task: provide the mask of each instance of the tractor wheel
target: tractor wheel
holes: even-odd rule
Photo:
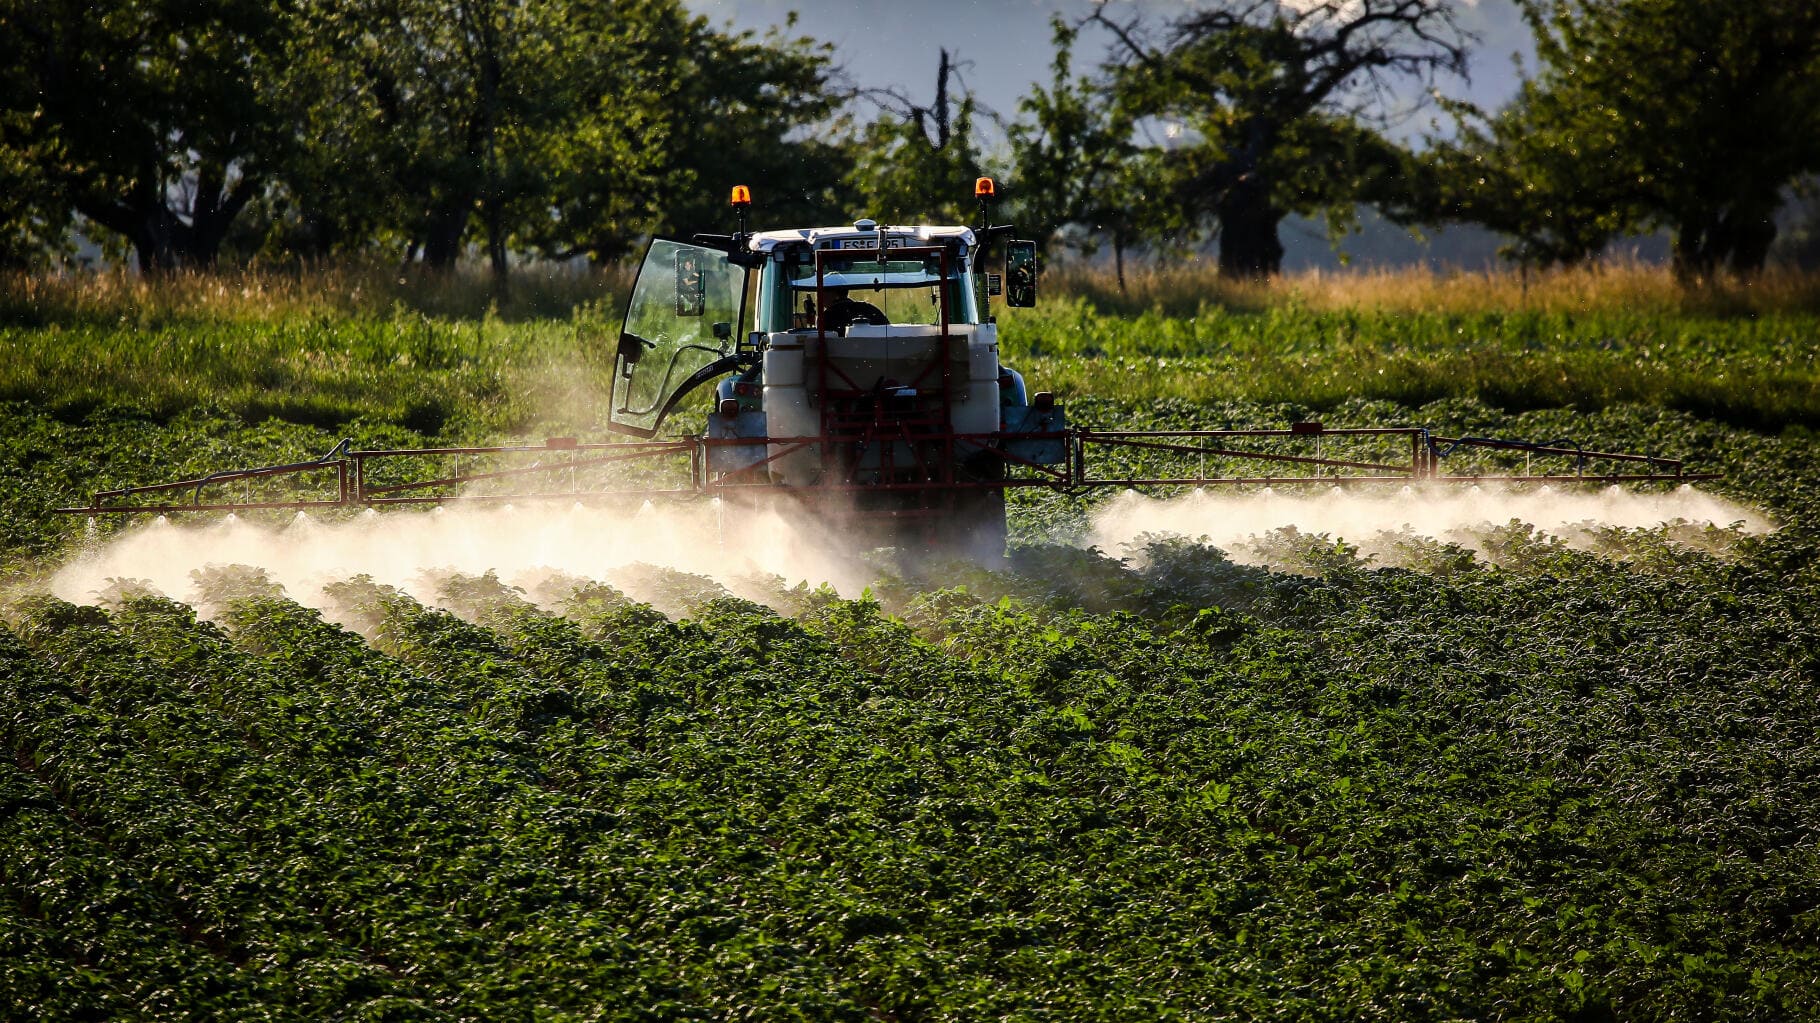
[[[954,513],[952,523],[943,527],[943,552],[988,566],[1004,561],[1008,536],[1004,492],[998,489],[958,490],[954,497]]]

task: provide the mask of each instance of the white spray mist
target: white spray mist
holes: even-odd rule
[[[363,574],[432,601],[421,581],[426,574],[495,572],[502,581],[530,589],[553,573],[597,580],[624,566],[641,562],[708,576],[738,592],[753,575],[776,575],[788,582],[830,583],[842,592],[855,592],[871,581],[857,564],[841,556],[837,541],[808,523],[775,511],[743,511],[731,522],[712,501],[647,504],[630,512],[578,505],[456,506],[424,511],[368,512],[329,522],[301,514],[278,526],[233,517],[191,524],[159,519],[86,551],[54,574],[51,592],[72,602],[91,603],[112,578],[142,579],[176,599],[193,596],[192,571],[216,564],[260,567],[293,598],[324,608],[323,585]]]
[[[1764,532],[1774,524],[1748,508],[1685,485],[1667,493],[1635,493],[1613,486],[1597,490],[1558,490],[1547,486],[1522,490],[1491,486],[1445,487],[1406,487],[1394,492],[1361,492],[1332,487],[1319,491],[1194,492],[1174,498],[1151,498],[1129,490],[1108,501],[1093,517],[1092,543],[1113,554],[1143,533],[1172,533],[1194,538],[1205,537],[1212,545],[1237,553],[1253,538],[1288,525],[1309,534],[1324,533],[1369,549],[1380,533],[1402,533],[1461,541],[1471,547],[1470,531],[1519,520],[1572,542],[1583,524],[1643,529],[1677,521]]]

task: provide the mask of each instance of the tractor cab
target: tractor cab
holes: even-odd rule
[[[750,245],[766,257],[760,274],[757,329],[767,332],[794,331],[833,332],[843,337],[850,326],[973,324],[981,322],[985,296],[979,294],[972,267],[979,249],[971,229],[956,227],[882,227],[863,219],[851,227],[766,232],[753,236]]]
[[[990,296],[1000,294],[1002,276],[979,269],[984,247],[973,229],[959,226],[884,226],[862,219],[851,226],[653,240],[638,273],[616,348],[610,425],[617,431],[649,438],[678,410],[696,408],[752,412],[761,408],[765,352],[812,348],[814,357],[834,357],[836,390],[921,384],[921,392],[968,402],[984,394],[961,394],[952,368],[934,374],[899,364],[920,349],[929,358],[940,340],[957,363],[976,345],[995,365],[968,367],[1006,385],[1003,397],[1023,405],[1025,389],[1016,373],[997,366],[996,326],[988,312]],[[1019,242],[1010,242],[1009,276],[1029,275],[1029,257],[1017,264]],[[978,414],[965,417],[969,429],[996,430],[1000,424]],[[698,389],[719,378],[712,402]],[[1033,305],[1034,287],[1018,297]],[[843,379],[849,369],[872,377]]]
[[[849,226],[745,232],[743,220],[735,235],[653,240],[638,274],[616,350],[610,425],[620,432],[652,438],[669,422],[682,423],[704,442],[702,472],[720,488],[779,485],[861,519],[888,521],[900,540],[905,522],[925,530],[957,532],[1002,551],[1006,468],[1060,465],[1067,458],[1064,412],[1046,396],[1028,397],[1021,376],[1000,361],[997,324],[988,307],[1007,279],[1027,282],[1005,297],[1022,306],[1035,303],[1034,243],[1006,241],[1006,274],[985,271],[985,250],[1011,228],[926,225],[894,226],[863,219]]]

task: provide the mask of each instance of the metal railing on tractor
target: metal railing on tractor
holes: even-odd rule
[[[1683,460],[1589,449],[1560,440],[1539,443],[1492,438],[1442,436],[1417,427],[1328,429],[1317,423],[1297,423],[1286,429],[1103,431],[1082,428],[1027,434],[918,434],[916,442],[940,444],[950,454],[993,450],[1006,469],[1001,480],[940,478],[858,483],[831,471],[811,487],[787,487],[770,481],[767,466],[806,446],[852,443],[851,437],[718,438],[690,437],[666,441],[583,443],[563,437],[532,445],[359,450],[345,440],[319,459],[220,472],[177,481],[94,492],[88,505],[54,509],[59,513],[89,515],[327,509],[559,500],[590,503],[775,491],[807,495],[889,490],[1084,489],[1151,486],[1539,483],[1683,483],[1720,478],[1720,474],[1687,472]],[[1040,464],[1004,447],[1018,441],[1061,442],[1068,456],[1057,465]],[[1463,457],[1522,459],[1521,470],[1446,472],[1443,461]],[[1293,467],[1293,471],[1261,473],[1223,470],[1248,466]],[[763,455],[735,460],[715,457],[740,448]],[[522,481],[538,481],[534,489],[498,489]],[[714,468],[731,460],[739,467],[725,471]]]

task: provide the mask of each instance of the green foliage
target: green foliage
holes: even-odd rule
[[[845,185],[861,207],[860,214],[885,224],[930,223],[969,223],[977,218],[969,207],[968,185],[985,172],[973,122],[977,109],[971,92],[963,92],[958,100],[950,99],[949,83],[954,73],[946,50],[941,51],[934,100],[928,107],[901,100],[899,109],[888,109],[859,132],[851,145],[853,163]]]
[[[1455,108],[1460,123],[1457,139],[1439,141],[1424,157],[1424,174],[1415,179],[1428,187],[1413,203],[1412,219],[1455,220],[1483,225],[1515,239],[1499,252],[1524,267],[1583,264],[1598,255],[1613,237],[1637,225],[1634,208],[1618,194],[1629,187],[1624,180],[1589,173],[1577,133],[1543,126],[1542,119],[1555,113],[1555,97],[1545,96],[1532,80],[1513,102],[1488,119],[1465,107]]]
[[[223,247],[236,258],[306,259],[384,248],[443,270],[453,266],[477,232],[499,279],[511,254],[614,261],[652,229],[716,227],[730,181],[757,183],[774,215],[796,218],[823,207],[847,168],[839,146],[804,136],[835,112],[828,49],[802,37],[724,33],[674,0],[590,4],[559,0],[312,0],[201,5],[127,0],[101,5],[9,2],[0,11],[0,192],[0,265],[20,266],[61,243],[73,211],[136,248],[142,269],[210,266]]]
[[[59,243],[71,209],[132,246],[143,271],[211,265],[233,221],[289,156],[291,139],[281,96],[273,89],[283,65],[284,5],[266,0],[200,4],[111,0],[105,3],[9,0],[0,7],[0,60],[7,86],[0,104],[0,174],[25,180],[31,201],[8,200],[0,230]]]
[[[597,587],[552,616],[485,576],[445,582],[461,618],[357,578],[334,590],[371,645],[238,573],[211,574],[218,625],[158,596],[125,596],[109,611],[41,599],[18,606],[0,639],[3,938],[0,993],[46,1020],[146,1011],[322,1016],[459,1003],[462,1015],[627,1018],[969,1017],[1192,1018],[1212,1004],[1336,1017],[1545,1018],[1592,1012],[1641,1018],[1810,1019],[1816,971],[1811,842],[1816,600],[1811,530],[1743,545],[1730,562],[1688,553],[1677,572],[1472,570],[1448,578],[1338,564],[1307,578],[1239,567],[1192,541],[1148,540],[1142,570],[1080,563],[1119,591],[1123,609],[1096,612],[1042,596],[1072,555],[1033,549],[990,582],[1005,596],[923,590],[896,620],[870,600],[822,599],[796,621],[723,596],[676,623]],[[1249,591],[1248,613],[1221,611],[1207,596]]]
[[[1372,128],[1385,114],[1375,107],[1391,79],[1410,78],[1428,85],[1438,73],[1463,73],[1466,43],[1454,23],[1452,6],[1433,0],[1366,0],[1350,3],[1275,4],[1246,0],[1223,0],[1179,13],[1158,33],[1136,16],[1121,24],[1099,8],[1090,19],[1114,35],[1106,67],[1106,88],[1113,92],[1126,121],[1146,121],[1164,132],[1156,178],[1189,231],[1209,221],[1217,225],[1222,273],[1231,277],[1265,277],[1279,272],[1283,251],[1276,229],[1285,215],[1323,213],[1335,224],[1349,223],[1353,204],[1362,199],[1386,201],[1399,195],[1406,156]]]
[[[1512,410],[1569,406],[1586,412],[1640,402],[1764,429],[1820,422],[1820,382],[1812,346],[1804,341],[1818,327],[1809,313],[1768,314],[1748,319],[1658,311],[1398,313],[1351,309],[1318,310],[1283,302],[1252,313],[1206,304],[1191,315],[1167,315],[1155,310],[1129,317],[1102,315],[1084,301],[1055,299],[1034,310],[1014,310],[1003,316],[1006,360],[1063,398],[1181,399],[1198,403],[1252,399],[1327,409],[1353,398],[1382,399],[1413,407],[1448,398],[1467,397]]]
[[[1820,718],[1820,456],[1807,427],[1766,434],[1640,403],[1516,412],[1457,397],[1418,408],[1355,399],[1321,409],[1333,426],[1418,422],[1461,432],[1545,436],[1698,457],[1730,474],[1719,488],[1777,514],[1780,531],[1591,529],[1567,541],[1514,522],[1485,529],[1470,550],[1444,538],[1405,538],[1391,569],[1336,537],[1276,531],[1236,554],[1297,571],[1246,564],[1194,538],[1151,535],[1115,553],[1046,542],[1030,527],[1001,567],[913,564],[857,600],[756,579],[732,587],[788,609],[787,617],[697,576],[640,565],[601,581],[557,577],[523,593],[492,575],[443,575],[410,594],[358,577],[330,583],[335,624],[246,567],[198,571],[196,609],[117,579],[97,607],[27,596],[0,613],[0,1005],[33,1018],[872,1019],[1200,1019],[1212,1014],[1331,1019],[1811,1019],[1820,1000],[1820,859],[1814,851]],[[566,336],[553,324],[529,324],[486,343],[327,316],[315,323],[260,322],[158,326],[82,324],[16,328],[6,342],[38,366],[70,335],[136,369],[165,414],[56,404],[74,371],[0,410],[0,519],[9,571],[65,542],[45,505],[104,482],[320,453],[330,433],[278,419],[253,425],[193,400],[173,380],[232,372],[201,343],[304,367],[266,394],[342,385],[360,443],[422,444],[395,392],[417,386],[477,412],[444,428],[478,439],[506,421],[487,390]],[[1265,399],[1273,388],[1363,351],[1437,360],[1472,338],[1539,338],[1588,360],[1587,392],[1660,344],[1665,363],[1711,347],[1715,392],[1766,415],[1779,398],[1735,381],[1772,364],[1802,374],[1799,315],[1740,320],[1623,313],[1422,319],[1278,309],[1268,318],[1124,319],[1066,305],[1006,322],[1056,368],[1091,362],[1103,381],[1160,358],[1258,359],[1272,343],[1309,365],[1220,375],[1235,389],[1223,400],[1077,399],[1075,418],[1110,429],[1280,422],[1310,410]],[[389,349],[430,366],[419,375],[309,369],[338,350],[379,367]],[[1014,495],[1020,521],[1061,523],[1082,509],[1065,495]],[[453,372],[491,348],[486,375]],[[131,373],[104,372],[117,403]]]
[[[796,26],[793,13],[782,28],[760,36],[711,31],[705,19],[691,21],[682,65],[665,68],[675,79],[673,90],[659,102],[672,126],[666,151],[667,171],[654,194],[656,229],[681,237],[697,231],[728,233],[734,224],[727,205],[732,185],[744,184],[754,188],[753,228],[827,223],[849,200],[842,183],[850,173],[853,155],[840,136],[832,45],[789,34]],[[611,164],[602,164],[592,172],[601,178],[615,177]],[[910,219],[919,223],[933,216],[933,209],[915,213]]]
[[[656,216],[655,200],[675,122],[667,93],[691,26],[678,5],[660,0],[603,7],[553,1],[420,3],[409,0],[323,0],[298,7],[290,92],[303,107],[312,142],[292,186],[304,220],[324,249],[343,239],[360,246],[382,228],[418,248],[431,266],[452,266],[472,222],[480,223],[499,268],[506,248],[573,247],[614,257]]]
[[[1595,255],[1615,233],[1666,227],[1675,232],[1675,266],[1688,279],[1706,278],[1722,266],[1743,274],[1760,271],[1777,232],[1772,218],[1793,183],[1820,165],[1820,10],[1800,0],[1742,4],[1697,0],[1534,0],[1525,6],[1536,35],[1540,70],[1511,106],[1464,132],[1460,142],[1441,146],[1437,156],[1451,178],[1451,206],[1460,217],[1518,236],[1516,256],[1526,262],[1579,261]]]
[[[1141,152],[1132,140],[1135,125],[1110,93],[1093,80],[1072,75],[1072,53],[1079,30],[1057,17],[1052,22],[1056,49],[1049,88],[1035,87],[1019,104],[1020,119],[1007,128],[1015,168],[1015,220],[1024,233],[1042,239],[1065,241],[1085,251],[1093,251],[1102,235],[1108,235],[1118,251],[1164,228],[1162,212],[1144,203]]]
[[[0,109],[0,269],[11,271],[39,270],[54,256],[66,255],[69,248],[66,229],[73,215],[69,202],[39,172],[43,151],[52,145],[49,141],[33,139],[33,113],[22,109]],[[25,94],[29,89],[20,63],[13,63],[0,70],[0,90],[13,95]]]
[[[351,320],[327,325],[304,322],[201,330],[183,322],[136,330],[84,325],[45,331],[0,327],[0,342],[13,353],[12,370],[0,391],[3,400],[32,402],[71,418],[102,405],[130,406],[143,413],[167,419],[195,407],[215,407],[256,423],[270,417],[329,427],[371,417],[404,423],[424,433],[436,433],[450,420],[484,420],[507,399],[506,362],[542,349],[552,354],[575,341],[573,332],[552,329],[438,322],[416,316],[391,320]]]

